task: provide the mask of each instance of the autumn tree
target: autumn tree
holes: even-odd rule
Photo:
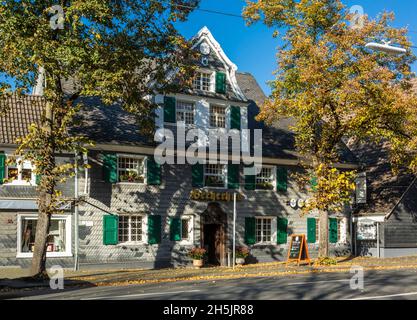
[[[12,0],[0,2],[0,73],[13,80],[14,86],[7,80],[0,84],[0,96],[4,98],[11,94],[21,94],[29,92],[39,78],[43,79],[45,108],[41,123],[31,125],[29,135],[19,141],[17,153],[34,164],[36,174],[42,175],[39,189],[39,211],[31,270],[32,277],[47,277],[45,269],[46,253],[46,241],[52,214],[59,212],[60,194],[57,188],[57,183],[74,173],[74,164],[58,165],[54,157],[58,152],[86,152],[84,139],[68,135],[68,128],[76,114],[80,111],[79,98],[98,95],[105,104],[120,103],[124,109],[135,114],[140,128],[145,131],[152,131],[154,106],[149,98],[156,91],[161,92],[174,91],[188,83],[193,70],[188,61],[194,56],[189,44],[174,28],[174,21],[184,20],[198,1],[192,0],[163,1],[119,0],[70,0],[54,1]],[[69,93],[63,89],[63,81],[73,80],[74,84]]]
[[[400,164],[401,148],[408,139],[411,120],[410,113],[416,106],[416,99],[411,93],[411,80],[413,76],[409,65],[416,59],[411,52],[406,29],[397,29],[390,26],[394,18],[392,13],[384,13],[373,19],[363,15],[361,23],[352,25],[350,21],[358,21],[339,0],[259,0],[247,2],[244,14],[249,25],[261,21],[275,30],[273,35],[278,36],[283,31],[283,44],[277,53],[278,65],[276,79],[272,81],[272,95],[261,108],[259,119],[271,123],[283,118],[292,118],[294,123],[292,129],[296,136],[296,147],[302,156],[315,183],[311,189],[312,198],[305,210],[319,210],[320,232],[319,257],[329,256],[328,239],[328,214],[333,211],[340,210],[349,202],[354,187],[353,182],[354,174],[337,168],[335,164],[341,162],[340,151],[344,138],[369,139],[374,141],[389,140],[391,147],[391,160]],[[373,51],[366,47],[367,42],[381,42],[388,39],[394,44],[407,49],[407,54],[396,55]]]

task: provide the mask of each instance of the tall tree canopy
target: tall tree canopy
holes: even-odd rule
[[[277,53],[278,65],[276,78],[272,83],[272,95],[261,108],[259,119],[269,122],[290,117],[294,120],[293,130],[296,135],[296,147],[308,160],[316,183],[312,189],[313,197],[306,210],[318,209],[320,213],[320,256],[328,256],[328,211],[339,210],[350,201],[350,196],[354,187],[352,174],[334,168],[334,164],[339,162],[339,148],[344,138],[370,139],[375,141],[388,140],[391,145],[391,159],[393,163],[400,164],[411,154],[408,148],[416,126],[416,111],[417,101],[412,91],[411,80],[413,76],[410,67],[415,58],[411,51],[406,29],[397,29],[390,26],[394,14],[384,13],[374,20],[364,16],[361,24],[352,26],[350,21],[354,18],[340,0],[259,0],[247,2],[244,14],[249,25],[261,20],[268,26],[276,29],[275,36],[284,31],[284,44]],[[380,42],[387,39],[396,45],[407,49],[407,54],[395,55],[373,51],[364,46],[369,42]]]
[[[147,98],[156,91],[160,92],[173,91],[188,84],[193,70],[189,62],[193,55],[189,44],[176,30],[173,23],[178,20],[185,20],[191,9],[199,3],[194,0],[166,1],[148,0],[70,0],[52,1],[11,0],[0,2],[0,72],[13,79],[15,86],[11,87],[9,82],[0,83],[0,94],[3,99],[14,90],[19,94],[28,92],[35,84],[40,75],[44,77],[44,96],[46,107],[41,124],[33,124],[27,137],[21,139],[17,153],[34,164],[36,173],[42,175],[39,191],[39,214],[32,267],[32,275],[45,275],[46,238],[48,233],[51,214],[57,212],[60,195],[56,188],[57,183],[72,171],[73,165],[59,166],[55,161],[55,153],[63,151],[86,151],[82,145],[85,141],[78,137],[69,136],[67,128],[79,110],[76,99],[83,96],[100,96],[105,104],[121,103],[125,109],[136,115],[141,129],[150,132],[153,125],[153,103]],[[72,79],[75,84],[70,93],[63,90],[63,81]]]

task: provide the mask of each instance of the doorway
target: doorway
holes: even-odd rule
[[[220,265],[222,266],[227,265],[227,250],[226,246],[227,238],[227,216],[218,203],[213,202],[208,204],[207,209],[203,212],[201,222],[202,223],[201,228],[202,232],[201,237],[201,246],[207,250],[207,263],[210,265]]]
[[[221,229],[222,229],[220,224],[205,224],[203,232],[204,232],[204,247],[207,251],[207,263],[210,265],[221,265],[221,254],[222,238]]]

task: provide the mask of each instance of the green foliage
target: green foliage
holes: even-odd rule
[[[183,6],[177,6],[170,1],[110,0],[72,0],[60,2],[64,13],[63,28],[51,28],[51,22],[56,14],[50,7],[57,5],[56,1],[0,1],[0,74],[15,78],[15,90],[5,81],[0,82],[0,99],[8,95],[27,93],[35,84],[38,77],[43,74],[45,84],[44,95],[45,107],[41,122],[32,124],[28,135],[18,141],[19,147],[16,153],[35,164],[35,174],[41,174],[39,207],[41,212],[49,214],[57,213],[61,195],[56,189],[57,184],[74,175],[74,164],[57,164],[54,157],[58,153],[85,153],[92,142],[83,137],[71,135],[68,130],[81,110],[80,98],[97,96],[107,105],[118,103],[127,111],[133,113],[143,134],[151,134],[154,128],[154,104],[149,97],[156,92],[175,92],[179,89],[190,86],[194,68],[191,62],[195,57],[190,44],[178,33],[173,24],[176,20],[185,20],[195,2],[191,0],[182,1]],[[45,248],[35,248],[34,258],[43,256]],[[35,272],[40,272],[39,268],[42,264],[38,263]],[[69,87],[63,84],[68,83],[74,84]]]

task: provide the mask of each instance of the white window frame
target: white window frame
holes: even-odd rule
[[[255,216],[255,241],[257,237],[257,220],[262,219],[267,219],[271,221],[271,239],[272,240],[268,241],[255,242],[255,245],[277,245],[277,217],[271,216]],[[263,225],[262,223],[262,227],[263,229]]]
[[[212,129],[227,129],[228,127],[228,117],[229,119],[228,111],[228,107],[223,105],[210,103],[209,106],[209,128]],[[216,118],[216,126],[213,126],[211,122],[212,115],[213,113],[211,112],[212,107],[218,107],[224,109],[224,115],[216,112],[214,114]],[[218,121],[219,123],[219,118],[224,116],[224,123],[225,123],[224,127],[217,126]]]
[[[184,215],[180,217],[181,225],[181,240],[177,242],[181,245],[192,245],[194,242],[194,217],[191,215]],[[188,223],[188,239],[182,239],[182,220],[189,220]]]
[[[35,167],[30,161],[26,160],[22,160],[22,157],[15,157],[16,159],[16,166],[8,166],[6,161],[5,168],[5,179],[8,179],[8,171],[9,167],[12,168],[17,168],[18,170],[18,178],[10,182],[5,182],[4,185],[10,185],[31,186],[37,186],[36,181],[36,174],[34,173]],[[29,181],[25,180],[22,179],[22,170],[25,169],[31,169],[31,178]],[[14,155],[10,153],[5,153],[6,159],[8,159]],[[25,168],[25,164],[29,166]],[[21,162],[20,164],[18,163]]]
[[[124,242],[119,242],[119,237],[118,240],[118,245],[124,246],[129,245],[139,245],[146,244],[148,240],[147,232],[148,220],[148,215],[143,214],[139,213],[122,213],[124,214],[119,214],[119,220],[121,216],[128,216],[129,218],[129,224],[128,222],[129,228],[129,240]],[[142,236],[140,241],[131,241],[131,217],[134,216],[141,217],[142,223]],[[119,224],[118,226],[118,237],[119,235]]]
[[[193,109],[192,114],[193,118],[193,123],[189,124],[188,124],[184,121],[179,121],[177,120],[177,122],[181,122],[185,124],[185,126],[191,127],[195,126],[196,118],[196,106],[195,102],[183,99],[176,99],[176,119],[179,119],[178,118],[178,112],[180,112],[184,114],[184,119],[186,118],[185,115],[185,113],[191,113],[190,111],[184,109],[179,111],[179,104],[182,103],[188,104],[192,105]]]
[[[205,163],[203,169],[203,177],[204,187],[208,188],[219,189],[223,189],[227,188],[228,184],[228,180],[227,182],[228,176],[228,166],[227,164],[217,163],[216,164],[212,163]],[[223,187],[218,186],[220,187],[206,185],[206,176],[219,176],[221,175],[208,174],[206,173],[206,169],[208,165],[218,165],[223,166],[224,183]]]
[[[140,155],[124,154],[117,154],[117,178],[118,184],[135,184],[146,185],[147,183],[147,163],[146,161],[147,157],[145,156]],[[119,158],[124,158],[139,159],[143,161],[144,161],[144,171],[143,173],[144,177],[143,182],[133,182],[123,181],[119,181],[120,173],[123,169],[120,169],[119,166]]]
[[[257,186],[258,173],[255,177],[255,190],[264,191],[276,191],[276,167],[271,165],[262,165],[262,168],[270,168],[272,173],[272,181],[271,181],[273,188],[271,189],[258,189]]]
[[[200,69],[196,71],[196,78],[194,79],[193,80],[193,89],[195,90],[199,90],[205,92],[214,92],[215,84],[215,72],[205,69]],[[209,75],[209,79],[210,83],[209,86],[209,90],[203,90],[203,82],[201,77],[200,79],[199,88],[196,88],[195,85],[196,81],[197,75],[202,75],[200,74],[205,74]]]
[[[345,244],[347,241],[347,218],[345,217],[337,217],[338,229],[338,239],[337,243],[341,244]]]
[[[62,257],[72,257],[72,230],[71,215],[52,215],[51,220],[65,220],[65,248],[66,248],[65,252],[47,252],[46,255],[47,258]],[[17,219],[17,251],[16,258],[33,258],[33,252],[21,252],[22,238],[22,223],[23,219],[34,220],[38,220],[38,214],[28,214],[18,214]]]
[[[313,218],[316,220],[316,242],[314,243],[318,244],[320,241],[320,219],[317,217]]]

